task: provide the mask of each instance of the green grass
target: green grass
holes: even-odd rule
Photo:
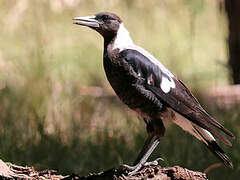
[[[73,25],[71,19],[75,16],[81,16],[90,15],[102,11],[111,11],[120,15],[124,21],[135,43],[150,51],[189,86],[200,91],[216,85],[228,84],[227,53],[226,47],[227,27],[225,16],[219,12],[217,2],[200,0],[145,1],[141,0],[120,0],[110,1],[106,4],[104,0],[66,1],[48,0],[36,1],[11,1],[0,1],[0,69],[0,159],[22,165],[31,165],[39,169],[57,169],[65,174],[75,172],[83,175],[94,171],[105,170],[124,163],[130,164],[135,158],[142,145],[146,135],[144,122],[131,112],[115,98],[109,97],[112,91],[105,77],[102,64],[103,39],[95,32],[89,29]],[[180,165],[195,170],[202,171],[213,163],[218,162],[212,154],[199,142],[175,126],[169,126],[165,137],[151,159],[161,156],[165,161],[160,163],[164,166]],[[210,179],[237,179],[240,172],[239,161],[239,140],[234,140],[232,148],[224,147],[233,161],[234,169],[219,168],[210,173]],[[215,110],[211,113],[222,122],[239,137],[239,125],[238,121],[239,113],[237,109],[226,112]],[[80,88],[87,86],[98,86],[104,90],[103,97],[92,97],[81,94]]]

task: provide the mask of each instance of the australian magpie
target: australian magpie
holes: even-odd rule
[[[234,138],[233,134],[225,128],[205,111],[197,100],[183,83],[159,61],[151,54],[142,48],[134,44],[130,36],[121,19],[115,13],[103,12],[92,16],[78,17],[73,18],[75,24],[89,27],[102,35],[104,39],[104,45],[103,62],[106,75],[110,84],[119,98],[130,108],[138,113],[145,120],[148,136],[141,151],[132,167],[128,166],[133,172],[139,170],[146,162],[151,153],[157,146],[164,135],[165,131],[164,122],[170,121],[176,124],[202,142],[223,162],[225,166],[232,168],[233,166],[231,161],[225,153],[216,142],[214,136],[231,147],[231,142],[224,136],[220,133],[222,132]],[[152,144],[151,143],[154,136],[155,138]]]

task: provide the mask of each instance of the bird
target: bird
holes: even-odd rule
[[[139,115],[143,119],[146,124],[147,137],[140,152],[132,166],[125,165],[132,172],[136,172],[146,164],[149,157],[164,136],[165,132],[165,123],[170,122],[174,123],[184,130],[195,137],[207,146],[207,147],[226,167],[233,168],[233,165],[230,159],[223,150],[217,143],[215,137],[216,137],[228,146],[232,146],[231,142],[222,134],[230,136],[232,138],[236,138],[233,134],[206,112],[185,84],[173,73],[164,66],[160,61],[147,51],[139,46],[135,45],[128,30],[126,29],[122,20],[118,15],[110,12],[101,12],[94,15],[73,18],[74,24],[88,27],[98,32],[104,39],[103,64],[106,76],[111,86],[120,100]]]

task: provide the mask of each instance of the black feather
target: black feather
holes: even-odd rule
[[[208,147],[215,155],[215,156],[223,162],[225,166],[232,168],[233,168],[233,165],[230,159],[229,158],[221,148],[215,141],[211,141],[213,142],[208,142],[207,148]]]

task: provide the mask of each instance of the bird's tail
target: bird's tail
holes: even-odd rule
[[[215,156],[223,162],[226,167],[233,168],[233,165],[230,159],[229,158],[222,149],[216,142],[217,141],[210,141],[212,142],[207,142],[207,147],[212,151],[210,152],[214,152],[212,153],[216,155]]]
[[[233,167],[233,165],[230,159],[229,158],[218,144],[217,144],[215,139],[212,134],[208,131],[202,128],[197,125],[193,125],[194,128],[197,135],[196,137],[203,142],[208,147],[215,156],[223,162],[226,167],[234,168]]]

